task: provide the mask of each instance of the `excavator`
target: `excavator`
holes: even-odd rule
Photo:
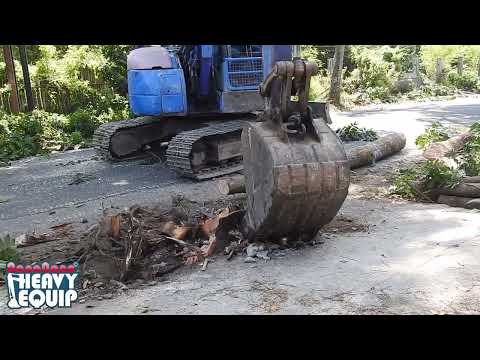
[[[311,77],[319,73],[316,64],[301,59],[299,45],[189,45],[185,46],[150,46],[138,48],[128,54],[127,64],[129,103],[135,118],[101,125],[94,134],[94,146],[102,156],[113,161],[131,158],[167,145],[166,164],[182,176],[203,180],[243,171],[246,179],[247,207],[243,225],[249,235],[264,238],[276,236],[287,237],[301,234],[313,237],[320,228],[332,220],[342,205],[348,193],[350,168],[343,145],[333,130],[328,126],[331,122],[328,110],[328,104],[308,101]]]

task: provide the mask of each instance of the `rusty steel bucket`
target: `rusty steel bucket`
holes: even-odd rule
[[[314,119],[313,124],[320,137],[320,141],[311,138],[300,141],[294,139],[287,142],[281,141],[267,123],[253,123],[245,128],[242,135],[244,170],[246,180],[247,208],[245,221],[250,233],[258,237],[291,237],[305,235],[312,237],[326,224],[333,219],[341,207],[348,193],[350,177],[350,168],[344,148],[336,135],[322,119]]]

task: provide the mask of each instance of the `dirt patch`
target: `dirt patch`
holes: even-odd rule
[[[425,161],[420,152],[410,155],[398,154],[386,159],[380,161],[373,165],[356,169],[351,171],[349,195],[350,198],[374,200],[377,199],[383,199],[398,200],[399,197],[391,194],[391,187],[395,178],[399,174],[399,170],[411,167]]]
[[[303,296],[296,298],[296,302],[301,305],[305,307],[312,307],[316,305],[321,304],[321,300],[308,294],[303,295]]]
[[[322,229],[322,233],[342,233],[365,232],[369,232],[369,225],[366,223],[358,219],[341,215],[338,215],[328,224]]]
[[[283,289],[277,287],[273,284],[265,284],[255,281],[251,287],[250,291],[260,292],[261,296],[260,301],[260,307],[267,313],[274,313],[280,310],[282,305],[289,299],[289,295],[287,291]]]

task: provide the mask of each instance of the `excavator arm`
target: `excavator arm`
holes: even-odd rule
[[[261,85],[259,91],[265,101],[265,111],[259,115],[258,122],[249,124],[244,130],[242,136],[244,169],[246,178],[247,206],[245,221],[245,227],[249,237],[297,237],[301,235],[312,237],[338,213],[348,193],[350,169],[342,143],[328,125],[329,118],[325,117],[314,118],[308,100],[311,77],[319,71],[315,64],[299,59],[278,62]]]

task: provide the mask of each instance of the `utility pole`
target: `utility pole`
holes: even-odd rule
[[[3,51],[6,67],[7,82],[10,86],[11,91],[10,96],[10,106],[12,113],[19,113],[20,111],[19,99],[17,86],[15,72],[12,49],[10,45],[3,45]]]
[[[29,74],[28,63],[28,62],[26,50],[26,46],[24,45],[20,45],[19,47],[20,57],[20,61],[22,66],[22,70],[23,76],[26,95],[27,101],[27,108],[28,112],[32,112],[34,108],[34,104],[31,83]]]

